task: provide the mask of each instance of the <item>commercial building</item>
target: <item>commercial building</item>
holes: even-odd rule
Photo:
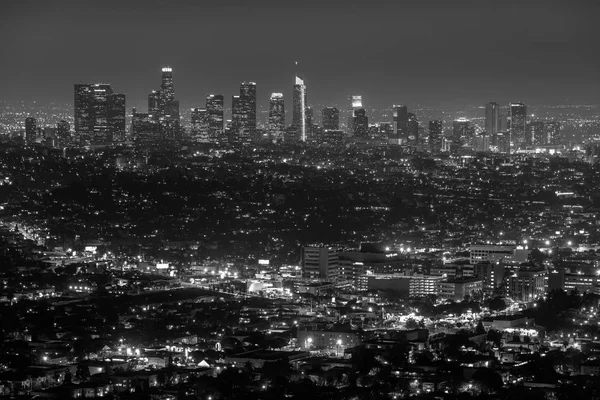
[[[206,108],[208,115],[209,137],[211,141],[215,141],[222,138],[224,130],[223,123],[224,125],[224,100],[223,95],[217,94],[209,94],[206,98]]]
[[[442,138],[443,132],[442,130],[443,124],[441,120],[430,120],[429,123],[429,131],[428,136],[430,151],[435,154],[439,153],[441,151],[442,143]]]
[[[358,346],[362,343],[362,339],[358,332],[352,330],[347,326],[335,326],[329,329],[318,327],[303,327],[298,330],[297,335],[298,344],[303,351],[320,350],[334,351],[341,355],[343,354],[345,349]]]
[[[525,138],[527,115],[527,110],[526,106],[522,103],[511,103],[509,107],[510,115],[510,130],[511,142],[515,144],[518,147],[525,144]]]
[[[306,115],[307,99],[306,86],[303,79],[300,77],[296,76],[293,91],[293,104],[292,127],[295,131],[298,140],[303,142],[307,140],[307,126]]]
[[[326,246],[309,246],[303,247],[302,254],[302,269],[304,277],[309,279],[336,280],[338,277],[339,255],[339,249]]]
[[[465,278],[461,279],[449,279],[445,281],[439,282],[439,288],[438,297],[441,299],[455,301],[463,301],[468,295],[470,297],[483,295],[483,281],[479,278]]]
[[[209,142],[209,115],[208,110],[201,108],[191,108],[191,137],[192,141],[200,143],[204,143]]]
[[[506,277],[506,286],[508,290],[508,295],[515,300],[520,301],[530,301],[545,294],[546,288],[546,283],[547,271],[542,268],[519,268],[517,271],[511,274]]]
[[[322,109],[322,125],[325,130],[339,130],[339,110],[335,107],[327,107]]]
[[[496,135],[500,130],[500,107],[496,102],[491,102],[486,104],[485,111],[485,132],[490,136]]]
[[[394,144],[399,145],[408,143],[408,115],[407,106],[403,105],[394,105],[392,109],[393,113],[393,132],[392,137],[389,138],[390,144]]]
[[[36,118],[32,117],[27,117],[25,121],[25,140],[27,144],[32,144],[30,143],[36,142],[35,141],[37,134],[37,122]]]
[[[282,140],[285,129],[285,111],[283,93],[272,93],[270,98],[270,102],[268,122],[268,131],[269,137],[271,141],[277,142]]]
[[[483,245],[471,244],[469,248],[470,256],[470,263],[473,265],[484,262],[488,262],[497,261],[504,258],[512,258],[516,253],[516,246],[488,245]],[[523,260],[523,262],[527,261],[526,255]]]

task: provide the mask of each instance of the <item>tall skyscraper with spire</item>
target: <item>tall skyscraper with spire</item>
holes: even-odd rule
[[[296,75],[293,91],[293,104],[292,127],[296,132],[298,140],[305,142],[307,139],[307,134],[306,113],[307,101],[306,86],[303,79]]]

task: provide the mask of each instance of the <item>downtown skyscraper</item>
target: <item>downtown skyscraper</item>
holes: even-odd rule
[[[74,113],[75,131],[83,142],[90,141],[95,144],[106,143],[112,142],[114,138],[125,134],[125,103],[126,99],[124,94],[114,94],[112,88],[107,84],[74,84]]]
[[[525,135],[526,130],[527,114],[527,110],[526,106],[522,103],[511,103],[509,107],[510,117],[510,127],[509,129],[511,142],[512,142],[514,146],[518,147],[525,144],[526,140]]]
[[[209,142],[209,114],[207,110],[202,108],[191,108],[191,140],[198,143],[205,143]]]
[[[292,128],[295,132],[297,140],[304,142],[307,140],[307,124],[306,117],[307,99],[306,86],[303,79],[300,77],[296,76],[293,91],[293,100]]]
[[[238,143],[248,143],[256,135],[256,83],[252,82],[242,82],[240,86],[240,94],[232,96],[232,111],[231,136],[231,141]]]
[[[283,93],[272,93],[270,97],[270,101],[268,121],[268,129],[269,139],[274,142],[282,141],[285,128],[285,111]]]
[[[442,131],[443,124],[441,120],[429,120],[429,126],[428,139],[429,143],[430,151],[435,154],[439,153],[441,150],[443,129]]]
[[[215,141],[223,138],[224,128],[224,99],[223,95],[217,94],[209,94],[206,98],[206,108],[208,115],[209,137],[211,141]]]
[[[395,145],[406,144],[408,141],[408,115],[407,106],[403,105],[394,105],[392,109],[393,113],[393,136],[389,138],[390,144],[397,144]]]
[[[328,130],[339,130],[339,109],[335,107],[327,107],[322,109],[322,123],[323,129]]]
[[[497,134],[500,130],[500,107],[496,102],[491,102],[485,105],[485,131],[488,135],[493,136]]]

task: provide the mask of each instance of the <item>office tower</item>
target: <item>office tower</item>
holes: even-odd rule
[[[478,152],[488,152],[490,148],[490,137],[488,134],[484,133],[483,134],[475,136],[474,138],[473,145],[473,150],[477,151]]]
[[[419,133],[418,135],[419,128],[419,124],[415,114],[411,113],[407,113],[407,124],[408,144],[414,145],[418,144],[419,140]]]
[[[541,145],[546,144],[544,135],[545,133],[545,123],[542,121],[533,121],[526,125],[526,131],[525,144],[530,146],[533,145]]]
[[[306,112],[307,102],[306,86],[303,79],[297,76],[296,75],[293,91],[293,105],[292,126],[297,136],[297,140],[305,142],[307,139]]]
[[[268,121],[268,132],[270,140],[276,142],[282,140],[285,129],[285,112],[283,94],[281,93],[272,93],[270,97],[270,101]]]
[[[207,109],[197,108],[191,108],[191,137],[192,141],[197,142],[204,143],[209,142],[209,115]]]
[[[158,132],[158,124],[151,114],[147,113],[137,113],[135,109],[133,109],[131,127],[131,134],[135,140],[140,141],[146,141],[151,142],[156,140]]]
[[[242,82],[240,86],[240,100],[241,112],[245,115],[243,119],[244,124],[243,129],[248,132],[249,137],[255,137],[257,125],[256,114],[256,82]]]
[[[474,133],[475,133],[474,128],[469,120],[464,118],[459,118],[453,122],[452,142],[455,147],[455,150],[462,146],[473,147]]]
[[[248,111],[247,103],[246,99],[239,95],[234,95],[232,98],[232,110],[231,131],[230,129],[231,136],[230,140],[235,143],[248,143],[250,140],[250,135],[249,126],[247,119],[249,115],[247,111]]]
[[[171,67],[164,67],[162,70],[160,91],[152,92],[149,97],[149,113],[154,118],[154,111],[157,114],[158,128],[160,135],[163,139],[176,139],[181,137],[181,129],[179,103],[175,98],[175,94],[173,80],[173,71]],[[154,99],[158,95],[158,109],[155,111],[155,104],[150,104]]]
[[[305,109],[305,114],[306,124],[305,122],[306,128],[306,133],[307,139],[311,139],[312,138],[313,130],[313,115],[314,117],[313,109],[312,107],[307,105]]]
[[[110,122],[110,99],[112,95],[112,88],[107,84],[94,84],[92,89],[93,91],[93,106],[92,106],[94,115],[93,134],[92,139],[93,143],[104,143],[112,141],[112,138]]]
[[[497,134],[500,130],[500,107],[496,102],[491,102],[486,104],[485,111],[485,131],[489,136],[493,136]]]
[[[37,134],[37,122],[36,118],[32,117],[27,117],[25,121],[25,142],[28,144],[35,142]]]
[[[76,133],[80,135],[92,135],[94,128],[94,105],[93,84],[74,84],[74,128]]]
[[[209,94],[206,99],[206,108],[208,113],[209,123],[209,136],[212,141],[215,141],[223,136],[224,108],[224,100],[223,95],[217,94]]]
[[[60,145],[64,145],[68,143],[70,138],[70,125],[67,121],[63,120],[60,120],[56,125],[56,130],[57,138],[59,139],[59,143]]]
[[[497,151],[504,154],[509,154],[511,150],[510,133],[508,132],[499,132],[496,136],[495,140]]]
[[[559,122],[554,121],[550,121],[545,123],[545,129],[543,143],[550,145],[558,145],[562,144],[563,139],[561,135],[561,126]]]
[[[166,102],[175,100],[175,94],[173,82],[173,71],[171,67],[162,68],[161,85],[160,92],[160,96],[163,100],[163,101],[166,106]]]
[[[349,99],[351,102],[351,106],[352,110],[363,108],[362,97],[361,95],[353,95],[349,97]]]
[[[158,122],[160,106],[160,101],[161,94],[160,96],[160,91],[153,90],[148,96],[148,113],[150,117],[156,119]]]
[[[349,107],[347,117],[348,115],[347,122],[347,130],[348,134],[354,134],[354,116],[355,118],[354,112],[359,109],[363,108],[362,105],[362,95],[353,95],[348,97],[349,103]]]
[[[368,118],[366,114],[366,110],[363,108],[353,110],[352,129],[353,135],[359,137],[366,137],[368,134]]]
[[[407,107],[403,105],[393,105],[393,127],[394,135],[390,139],[390,143],[395,144],[405,144],[407,141],[408,132],[407,128],[408,122],[408,116]]]
[[[323,246],[305,246],[302,251],[302,273],[305,278],[327,280],[334,280],[338,277],[339,249]]]
[[[322,125],[324,129],[329,130],[339,130],[339,110],[335,107],[327,107],[322,110]]]
[[[510,103],[510,125],[509,130],[511,138],[512,143],[517,147],[525,144],[525,135],[527,114],[527,110],[525,105],[521,103]]]
[[[115,138],[124,139],[126,131],[126,98],[125,94],[111,94],[108,99],[109,107],[108,114],[110,135],[114,141]]]
[[[442,128],[442,120],[430,120],[429,123],[429,141],[430,151],[435,154],[441,152]]]
[[[498,132],[508,132],[509,128],[509,124],[508,117],[506,114],[500,114],[499,117],[499,122],[498,126],[499,130]]]

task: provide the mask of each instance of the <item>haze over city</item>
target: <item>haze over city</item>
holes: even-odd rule
[[[169,65],[176,71],[176,89],[184,109],[195,106],[209,93],[234,93],[240,81],[258,82],[258,107],[266,109],[270,92],[282,92],[290,99],[292,78],[297,71],[306,78],[311,103],[342,105],[349,94],[361,93],[368,107],[388,108],[393,104],[457,107],[467,104],[483,104],[491,100],[502,103],[521,101],[530,104],[597,104],[600,87],[598,47],[600,32],[596,19],[599,9],[598,3],[591,1],[417,1],[257,1],[100,1],[67,1],[50,2],[26,0],[1,4],[0,27],[3,61],[0,67],[0,92],[4,100],[72,103],[71,85],[76,82],[107,82],[127,94],[130,106],[142,103],[155,82],[156,70]]]

